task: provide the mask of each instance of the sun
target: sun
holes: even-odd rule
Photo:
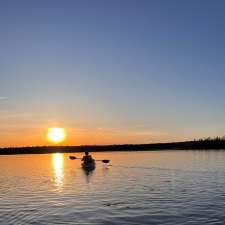
[[[47,137],[48,141],[53,142],[51,143],[57,144],[63,142],[65,139],[66,133],[65,135],[65,130],[62,128],[55,127],[53,128],[49,128],[48,130]]]

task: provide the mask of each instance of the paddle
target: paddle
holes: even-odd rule
[[[69,156],[69,159],[73,160],[77,159],[81,159],[83,158],[78,158],[75,156]],[[94,160],[96,161],[100,161],[104,163],[109,163],[111,161],[109,160]]]
[[[70,156],[69,157],[71,160],[80,159],[82,158],[78,158],[74,156]]]
[[[109,163],[111,161],[109,160],[94,160],[96,161],[100,161],[104,163]]]

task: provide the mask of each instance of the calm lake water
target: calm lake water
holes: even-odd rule
[[[93,153],[95,159],[111,159],[110,166],[106,167],[99,163],[93,173],[87,174],[80,168],[80,160],[68,160],[68,154],[27,155],[5,156],[0,156],[0,224],[8,225],[13,224],[19,225],[24,224],[91,224],[146,225],[162,224],[166,225],[183,224],[187,225],[216,224],[225,224],[225,151],[162,151],[152,152],[131,152]],[[79,157],[82,154],[73,154]]]

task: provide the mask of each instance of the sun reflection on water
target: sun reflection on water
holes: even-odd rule
[[[63,154],[57,153],[55,154],[53,154],[52,162],[54,174],[54,178],[55,184],[58,186],[56,187],[61,187],[63,185],[64,173],[64,159]]]

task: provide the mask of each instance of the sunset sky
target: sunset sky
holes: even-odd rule
[[[1,0],[0,5],[0,146],[47,145],[46,134],[50,127],[63,127],[67,134],[64,145],[140,143],[163,142],[225,135],[224,117],[225,113],[225,1],[176,0],[126,0],[59,0],[40,0],[36,1],[26,0]]]

